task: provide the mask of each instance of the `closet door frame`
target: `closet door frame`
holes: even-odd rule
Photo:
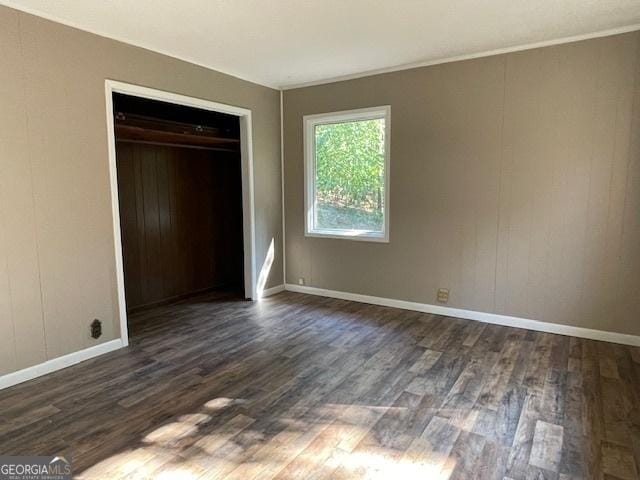
[[[128,330],[126,300],[125,295],[122,244],[120,225],[116,155],[116,142],[114,126],[113,94],[118,93],[228,114],[239,117],[240,125],[243,223],[244,269],[245,297],[252,300],[258,300],[260,295],[257,286],[255,258],[255,217],[252,138],[252,112],[248,109],[131,84],[107,79],[105,85],[109,165],[116,273],[118,310],[120,319],[120,334],[123,346],[128,346]]]

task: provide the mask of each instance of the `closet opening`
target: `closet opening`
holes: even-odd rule
[[[244,299],[254,297],[251,290],[252,281],[246,282],[246,271],[253,273],[246,254],[243,184],[243,139],[242,116],[112,91],[112,121],[115,158],[123,284],[126,311],[120,308],[121,314],[138,316],[155,308],[202,298]]]

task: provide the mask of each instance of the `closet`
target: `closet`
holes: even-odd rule
[[[243,248],[242,195],[239,118],[234,116],[114,93],[114,116],[119,202],[127,308],[130,312],[183,299],[190,296],[218,289],[232,290],[243,295]]]

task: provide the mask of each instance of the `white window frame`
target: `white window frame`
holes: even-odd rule
[[[390,146],[391,106],[382,106],[335,112],[310,115],[303,116],[303,129],[305,180],[305,236],[389,243],[390,197]],[[314,229],[315,221],[315,156],[316,152],[315,143],[315,127],[319,125],[369,120],[385,119],[384,146],[384,189],[383,232],[365,230],[327,229]]]

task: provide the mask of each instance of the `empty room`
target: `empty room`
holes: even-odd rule
[[[640,480],[640,0],[324,0],[183,0],[0,0],[0,480],[114,479],[141,480],[357,479],[484,480]]]

